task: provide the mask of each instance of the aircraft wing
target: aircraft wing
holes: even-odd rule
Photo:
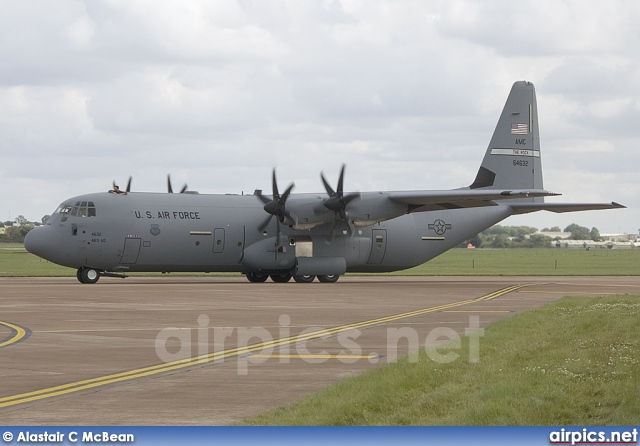
[[[502,200],[530,198],[561,195],[541,189],[517,190],[498,190],[456,189],[454,190],[430,191],[414,191],[392,192],[389,195],[389,199],[396,202],[410,205],[410,212],[420,212],[434,210],[468,208],[490,206],[496,206],[495,201]]]
[[[609,203],[518,203],[510,205],[516,214],[523,214],[543,210],[558,213],[592,210],[600,210],[626,208],[625,206],[615,202]]]

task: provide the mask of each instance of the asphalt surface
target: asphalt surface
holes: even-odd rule
[[[295,401],[341,379],[395,360],[411,351],[450,340],[466,333],[478,333],[481,362],[482,340],[477,329],[499,319],[537,307],[567,295],[640,294],[640,277],[344,277],[336,284],[248,283],[244,278],[206,278],[172,277],[115,279],[103,278],[96,285],[83,285],[71,278],[0,278],[0,420],[6,425],[228,425],[282,404]]]

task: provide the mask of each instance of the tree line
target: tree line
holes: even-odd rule
[[[499,249],[510,248],[552,248],[551,241],[560,239],[559,235],[555,237],[539,233],[538,229],[534,227],[524,226],[507,226],[495,225],[468,240],[463,246],[470,244],[477,248],[495,248]],[[590,229],[574,223],[568,226],[563,230],[558,227],[544,228],[539,232],[547,233],[560,232],[571,233],[569,239],[576,240],[586,240],[601,241],[602,239],[599,230],[595,227]]]
[[[40,222],[29,222],[24,216],[20,215],[14,220],[10,221],[0,222],[0,243],[24,243],[24,238],[29,231],[35,227],[45,224],[50,217],[49,215],[45,215]]]

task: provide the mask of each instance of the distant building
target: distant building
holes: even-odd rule
[[[570,240],[567,239],[563,240],[554,240],[550,242],[552,247],[562,249],[584,249],[588,250],[595,249],[633,249],[637,247],[640,248],[640,243],[635,243],[632,241],[621,242],[623,241],[600,241],[596,242],[591,240]]]
[[[534,233],[537,234],[543,235],[553,239],[557,238],[564,239],[568,239],[573,235],[569,232],[539,232],[541,231]]]
[[[619,242],[630,242],[628,241],[634,242],[638,241],[638,234],[600,234],[601,238],[606,241]]]

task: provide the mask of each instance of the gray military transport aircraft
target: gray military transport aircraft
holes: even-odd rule
[[[345,272],[386,272],[405,269],[424,263],[509,216],[543,210],[559,213],[587,210],[624,208],[618,203],[545,203],[543,197],[557,195],[543,189],[536,97],[533,83],[521,81],[513,85],[475,180],[467,187],[451,190],[418,190],[412,191],[344,193],[344,165],[335,188],[320,174],[326,193],[291,194],[293,183],[281,194],[273,170],[272,195],[264,196],[259,189],[252,195],[214,195],[183,191],[174,194],[169,180],[169,194],[130,192],[130,181],[125,193],[112,191],[79,196],[63,201],[44,226],[36,228],[27,234],[24,245],[28,251],[52,262],[77,269],[77,278],[82,283],[96,283],[101,276],[126,277],[127,272],[243,272],[250,282],[263,282],[269,277],[276,282],[288,282],[292,277],[298,282],[335,282]]]

